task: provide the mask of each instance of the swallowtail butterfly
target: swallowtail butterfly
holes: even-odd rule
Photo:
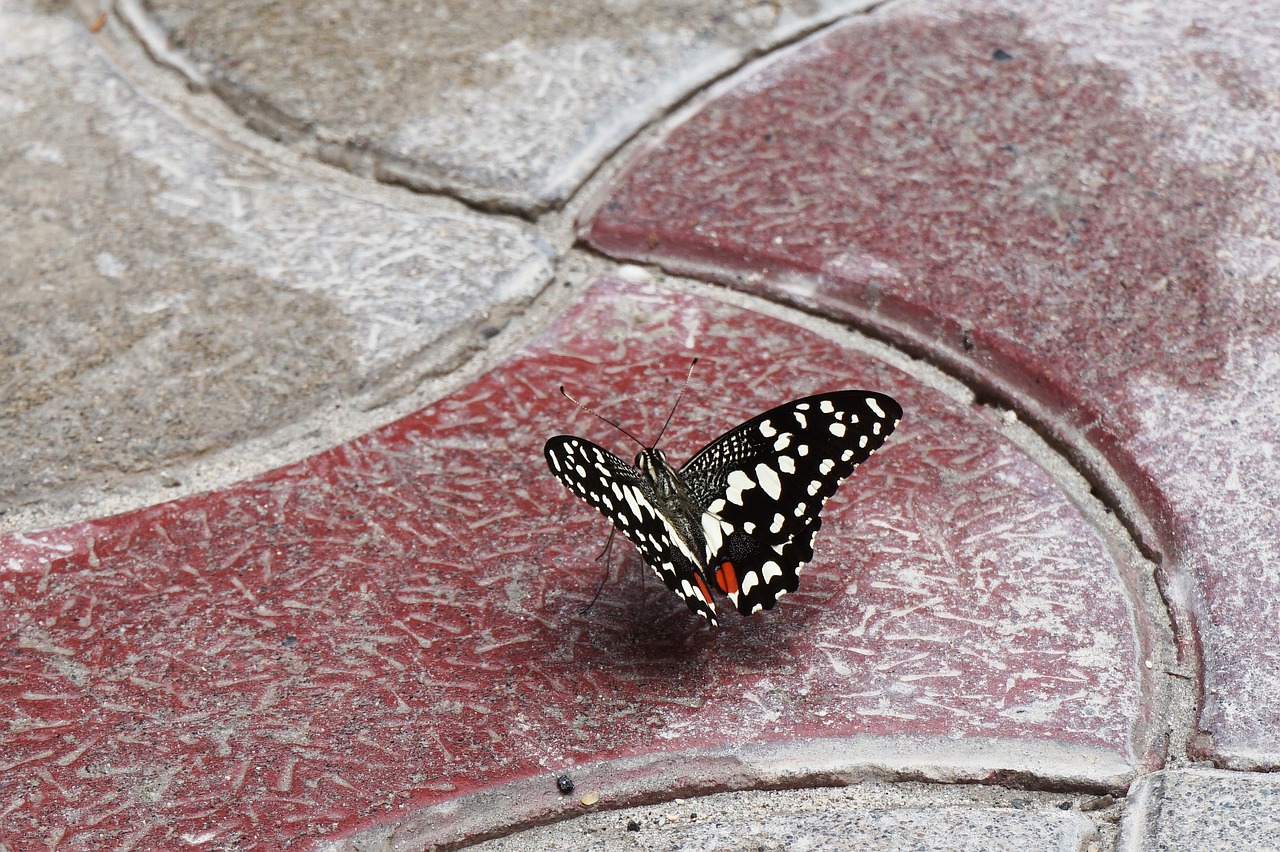
[[[757,415],[708,444],[677,471],[656,446],[641,450],[634,467],[604,448],[582,438],[564,435],[551,438],[543,450],[552,473],[571,491],[608,518],[636,547],[662,580],[692,611],[716,625],[717,614],[711,588],[718,588],[744,616],[774,607],[779,597],[798,588],[800,569],[811,560],[822,507],[846,477],[884,443],[899,422],[903,410],[891,397],[871,391],[843,390],[797,399]]]

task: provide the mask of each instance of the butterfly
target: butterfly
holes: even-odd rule
[[[690,610],[717,625],[717,610],[712,588],[720,590],[744,617],[775,606],[779,597],[798,588],[800,571],[813,557],[813,542],[821,524],[820,511],[841,483],[889,437],[902,417],[901,405],[885,394],[861,390],[843,390],[796,399],[753,417],[714,440],[677,469],[655,445],[641,450],[633,465],[586,439],[562,434],[548,440],[543,451],[552,473],[570,490],[602,514],[633,543],[666,586],[684,601]]]

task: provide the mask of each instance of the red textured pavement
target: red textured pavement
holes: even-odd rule
[[[1280,361],[1276,224],[1280,219],[1280,131],[1275,94],[1280,88],[1280,20],[1273,3],[1120,5],[1092,0],[1081,5],[940,3],[891,6],[822,34],[705,103],[637,159],[582,226],[592,245],[616,257],[642,260],[867,323],[896,341],[926,354],[1032,418],[1078,458],[1161,564],[1159,575],[1178,619],[1184,674],[1203,678],[1195,753],[1232,768],[1280,768],[1280,511]]]
[[[577,806],[554,791],[553,773],[583,764],[609,800],[609,760],[628,768],[633,799],[669,792],[675,764],[688,792],[749,784],[764,772],[739,755],[762,755],[794,779],[835,777],[875,761],[904,764],[933,748],[941,777],[998,779],[1011,772],[1106,786],[1160,762],[1151,731],[1150,630],[1130,599],[1140,565],[1114,565],[1111,546],[1043,469],[1006,437],[1004,422],[864,353],[779,320],[722,303],[635,284],[604,282],[506,364],[427,409],[332,451],[228,489],[68,528],[0,539],[1,703],[11,715],[0,731],[0,838],[11,847],[307,849],[320,839],[403,821],[419,810],[510,784],[525,794],[494,808],[490,829],[505,819],[543,819]],[[606,524],[547,473],[540,449],[547,436],[569,430],[623,451],[627,442],[559,397],[560,383],[645,438],[656,434],[692,352],[704,358],[662,444],[678,460],[728,427],[786,398],[845,386],[890,392],[907,412],[896,434],[833,499],[802,587],[772,611],[711,629],[661,586],[630,549],[589,614],[579,612],[596,587]],[[416,828],[435,841],[476,829],[419,819]],[[681,759],[644,769],[645,756],[680,752]]]

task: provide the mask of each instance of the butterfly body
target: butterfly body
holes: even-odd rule
[[[902,415],[901,407],[888,396],[870,391],[840,391],[794,400],[750,419],[706,446],[677,470],[659,449],[649,447],[638,454],[634,466],[592,442],[572,436],[553,436],[544,449],[551,472],[566,486],[611,521],[636,547],[662,580],[694,612],[717,624],[713,586],[719,589],[744,616],[773,607],[779,597],[798,588],[800,569],[813,558],[813,539],[821,525],[820,510],[842,481],[887,439]]]

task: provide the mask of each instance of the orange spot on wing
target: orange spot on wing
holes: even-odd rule
[[[710,602],[712,598],[711,592],[700,575],[694,574],[696,582],[703,596],[705,601]]]
[[[725,561],[720,564],[715,573],[715,577],[718,587],[727,594],[733,594],[738,592],[739,586],[735,568],[731,562]]]

